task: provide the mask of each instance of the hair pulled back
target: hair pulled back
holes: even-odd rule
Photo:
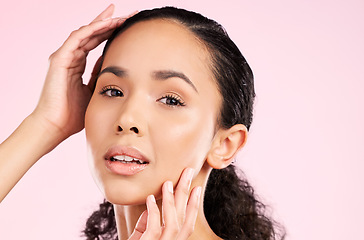
[[[237,124],[243,124],[249,129],[252,122],[254,97],[255,98],[253,74],[247,62],[237,47],[220,24],[197,13],[172,7],[165,7],[156,9],[142,11],[129,18],[118,28],[114,32],[107,42],[103,52],[103,57],[113,40],[124,31],[135,23],[155,19],[161,19],[173,21],[183,25],[195,35],[206,47],[210,55],[210,67],[219,90],[223,99],[217,127],[227,129]],[[204,202],[204,210],[206,218],[212,230],[220,237],[224,239],[271,240],[279,238],[279,226],[271,219],[265,216],[265,206],[256,197],[253,189],[240,171],[233,164],[224,169],[212,169],[206,188]],[[116,223],[111,202],[104,201],[100,206],[99,210],[95,211],[88,219],[84,233],[87,239],[117,239]]]

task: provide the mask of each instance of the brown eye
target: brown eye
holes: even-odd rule
[[[162,103],[173,107],[176,106],[185,106],[185,104],[179,97],[170,95],[166,95],[168,96],[165,96],[159,99],[158,101]]]
[[[123,97],[124,95],[122,91],[114,87],[112,87],[108,86],[108,87],[102,89],[100,93],[102,95],[110,97]]]

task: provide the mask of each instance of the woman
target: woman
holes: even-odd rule
[[[50,58],[50,65],[45,84],[39,103],[35,110],[1,146],[0,155],[1,198],[5,196],[27,170],[41,157],[71,135],[85,128],[89,148],[92,173],[107,202],[100,205],[100,210],[91,215],[84,232],[88,239],[138,239],[275,239],[274,221],[263,216],[264,205],[257,201],[250,186],[238,178],[234,168],[231,164],[237,152],[244,145],[251,122],[254,93],[252,73],[243,56],[221,27],[213,21],[194,13],[173,8],[166,8],[140,12],[123,22],[118,18],[110,19],[114,6],[110,6],[91,23],[73,32],[63,45]],[[109,37],[102,56],[96,64],[90,81],[87,86],[82,84],[82,76],[85,66],[87,53]],[[20,145],[25,146],[20,153],[13,150]]]

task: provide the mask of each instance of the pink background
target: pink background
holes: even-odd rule
[[[194,0],[174,1],[145,1],[117,1],[115,16],[126,15],[136,10],[167,5],[173,5],[197,11],[221,23],[244,54],[255,73],[257,96],[254,121],[248,143],[238,157],[238,162],[264,201],[272,206],[274,215],[287,227],[288,239],[304,240],[311,239],[364,239],[364,190],[363,186],[364,154],[364,69],[364,2],[360,0],[334,1],[330,0],[302,1],[295,0],[261,1],[198,1]],[[0,141],[4,140],[33,109],[37,102],[46,72],[48,56],[59,47],[71,31],[88,22],[109,4],[105,1],[67,0],[48,1],[44,0],[0,1],[0,54],[1,80],[0,109],[1,114]],[[78,239],[86,218],[102,199],[88,171],[84,132],[67,140],[33,167],[0,205],[0,239]],[[89,63],[93,63],[100,52],[100,48],[90,55]]]

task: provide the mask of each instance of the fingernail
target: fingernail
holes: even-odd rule
[[[200,185],[197,189],[197,198],[200,198],[202,190],[202,188]]]
[[[190,168],[189,168],[187,173],[187,177],[189,181],[191,181],[193,177],[194,173],[194,169]]]
[[[156,201],[154,195],[150,195],[149,197],[152,202],[156,203]]]
[[[140,12],[137,10],[127,16],[127,18],[131,17]]]
[[[169,181],[166,182],[167,186],[167,190],[171,193],[173,194],[173,183]]]
[[[124,23],[126,19],[124,18],[119,18],[117,22],[118,25],[120,25]]]

